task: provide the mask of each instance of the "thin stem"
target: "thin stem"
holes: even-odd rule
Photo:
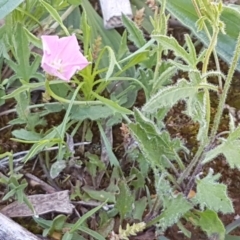
[[[198,149],[198,150],[193,159],[187,167],[179,178],[178,177],[177,183],[180,184],[181,184],[184,179],[188,176],[190,175],[191,171],[193,168],[198,162],[204,150],[205,146],[205,145],[202,144]]]
[[[200,158],[202,155],[206,146],[210,143],[210,139],[208,137],[208,133],[210,125],[210,109],[211,111],[210,98],[209,91],[208,89],[204,89],[205,94],[206,108],[206,118],[207,124],[205,131],[205,136],[203,141],[202,141],[200,146],[192,161],[191,162],[182,174],[178,179],[177,181],[180,185],[184,179],[188,176],[189,176],[192,170],[199,161],[200,163]],[[219,30],[217,27],[213,29],[213,36],[211,37],[205,24],[204,23],[204,28],[210,40],[210,44],[207,50],[202,69],[202,74],[205,74],[207,71],[207,69],[209,62],[210,57],[216,45],[218,36]],[[202,16],[197,4],[195,0],[192,0],[193,3],[197,13],[200,18]],[[207,79],[205,78],[204,77],[203,82],[203,83],[207,83]]]
[[[22,161],[26,155],[31,151],[29,150],[27,151],[18,152],[13,154],[12,155],[13,159],[14,158],[17,158],[18,159],[14,159],[13,161],[15,164]],[[8,151],[5,155],[0,155],[0,157],[4,157],[0,159],[0,168],[1,168],[9,163],[9,157],[11,156],[10,154],[6,154],[8,153]],[[53,147],[52,147],[41,150],[41,152],[48,151],[58,150],[60,148],[57,146]],[[78,143],[74,143],[74,147],[80,146],[83,145],[90,144],[90,142],[80,142]],[[67,146],[63,146],[64,148]],[[18,156],[22,156],[24,157],[20,157]],[[8,157],[5,157],[6,155]],[[33,157],[35,157],[34,155]],[[19,158],[18,158],[16,157],[19,157]]]
[[[61,17],[62,22],[71,14],[76,7],[76,5],[72,5],[65,11],[64,12]],[[60,24],[56,21],[50,28],[50,29],[54,29],[55,30],[59,25]]]
[[[217,112],[214,119],[212,130],[210,136],[210,138],[211,142],[214,138],[217,132],[218,128],[221,118],[224,107],[225,101],[226,103],[227,94],[230,87],[231,82],[233,77],[234,72],[237,66],[239,57],[240,57],[240,34],[239,34],[236,46],[235,51],[233,58],[232,63],[230,66],[223,90],[220,99],[219,104],[217,110]]]
[[[211,41],[210,40],[210,45],[206,53],[206,55],[203,63],[202,74],[205,74],[207,71],[207,69],[209,62],[210,57],[216,45],[217,41],[218,33],[219,33],[219,29],[217,28],[215,29],[214,30],[213,35]],[[205,133],[205,139],[209,138],[208,137],[208,133],[210,125],[211,111],[211,106],[209,90],[208,89],[204,89],[206,105],[206,123],[207,121]],[[207,83],[207,79],[205,77],[203,80],[203,83]]]
[[[178,180],[176,181],[180,184],[190,173],[193,168],[198,162],[200,158],[203,153],[206,146],[209,146],[213,140],[217,132],[217,131],[220,121],[222,113],[226,99],[228,91],[230,87],[231,81],[238,62],[238,60],[240,56],[240,33],[237,42],[236,49],[233,58],[231,66],[228,73],[223,91],[220,100],[214,120],[213,126],[211,131],[210,138],[200,146],[197,152],[194,157],[194,158]]]
[[[221,71],[219,62],[217,54],[215,49],[213,49],[213,53],[214,59],[216,65],[217,71],[221,72],[219,71]],[[195,0],[192,0],[192,2],[194,6],[196,11],[199,18],[202,16],[197,4]],[[211,40],[211,36],[205,23],[204,22],[203,27],[205,32],[209,40]],[[221,76],[218,76],[218,80],[220,89],[222,89],[222,85]]]
[[[83,142],[84,141],[87,130],[87,124],[88,122],[86,118],[83,122],[82,132],[81,141]],[[79,148],[79,151],[80,149],[81,153],[84,153],[84,148],[85,150],[84,145],[81,145]]]

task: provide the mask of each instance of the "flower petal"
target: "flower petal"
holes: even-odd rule
[[[60,38],[60,40],[58,36],[42,36],[43,48],[42,68],[48,73],[54,76],[56,76],[64,80],[69,81],[76,71],[81,70],[86,67],[89,63],[80,51],[80,48],[78,44],[76,36],[72,35],[67,37]]]

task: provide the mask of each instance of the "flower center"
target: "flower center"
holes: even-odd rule
[[[63,73],[63,70],[62,59],[54,59],[53,63],[52,61],[52,65],[59,73]]]

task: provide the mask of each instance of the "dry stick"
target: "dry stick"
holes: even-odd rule
[[[9,218],[4,215],[0,213],[0,239],[3,240],[39,240],[41,239],[31,233]]]
[[[71,203],[76,205],[78,204],[90,207],[97,207],[101,205],[102,204],[101,202],[91,201],[86,202],[84,201],[71,201]],[[114,204],[109,205],[107,204],[103,206],[103,209],[107,209],[108,210],[113,208],[114,206]]]
[[[57,190],[48,184],[37,177],[31,174],[32,173],[27,173],[23,175],[25,175],[25,177],[26,177],[30,180],[31,180],[39,184],[43,190],[44,190],[48,193],[53,193],[57,192]]]
[[[58,191],[61,191],[62,190],[57,184],[54,180],[55,179],[52,179],[46,166],[44,163],[44,160],[41,154],[39,154],[39,162],[42,169],[45,175],[45,176],[50,184]]]
[[[28,154],[30,150],[26,151],[24,151],[15,153],[11,156],[14,158],[16,158],[16,157],[24,155],[24,157],[21,157],[17,159],[14,159],[13,161],[15,164],[20,162],[24,159],[25,155],[27,155]],[[9,158],[10,157],[6,157],[1,159],[0,160],[0,169],[6,165],[8,164]],[[57,146],[55,147],[47,148],[42,150],[41,152],[47,151],[56,150],[60,147]],[[74,147],[77,146],[88,144],[90,144],[90,142],[79,142],[81,143],[76,143],[75,142]],[[63,147],[65,147],[64,145]]]

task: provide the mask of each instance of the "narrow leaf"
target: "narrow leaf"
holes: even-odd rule
[[[128,39],[134,43],[136,47],[140,48],[144,46],[146,44],[146,40],[144,39],[142,31],[139,28],[133,21],[124,15],[122,13],[122,20],[123,24],[126,28],[129,34]]]

